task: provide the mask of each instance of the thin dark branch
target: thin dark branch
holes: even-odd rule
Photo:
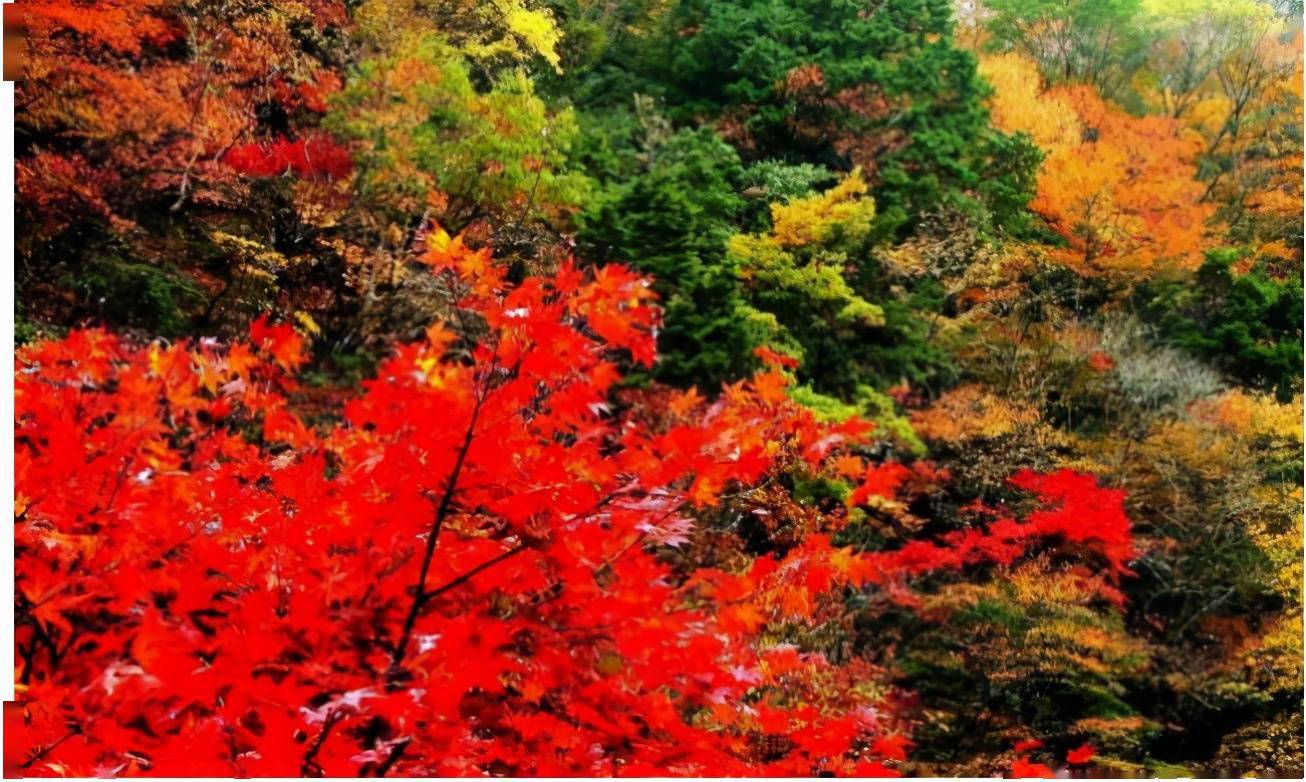
[[[511,548],[506,550],[469,570],[441,586],[428,592],[423,593],[421,600],[425,602],[436,598],[468,582],[477,575],[494,566],[515,556],[528,548],[527,543],[521,543]]]
[[[421,599],[423,603],[436,598],[466,583],[479,574],[505,561],[530,548],[527,542],[522,542],[481,563],[437,588],[423,593]],[[618,496],[620,492],[612,492],[598,501],[592,509],[583,516],[567,525],[588,518],[611,502]]]
[[[316,764],[315,759],[325,742],[332,728],[342,717],[342,713],[338,710],[333,710],[326,719],[324,725],[306,752],[301,763],[301,776],[319,776],[323,773],[321,767]]]
[[[376,777],[384,777],[395,764],[400,760],[411,740],[403,740],[392,746],[390,753],[384,761],[380,764],[376,770]]]
[[[477,395],[463,439],[440,500],[427,540],[413,599],[400,636],[393,650],[391,660],[391,679],[397,679],[417,619],[425,599],[426,582],[433,559],[439,535],[452,507],[458,481],[474,438],[475,430],[488,390]]]
[[[30,767],[41,760],[67,740],[76,735],[80,735],[82,731],[80,726],[74,726],[70,731],[58,740],[36,752],[26,761],[19,767],[25,769]]]

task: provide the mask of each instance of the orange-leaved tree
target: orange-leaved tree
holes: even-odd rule
[[[1044,86],[1035,63],[1017,54],[1002,54],[982,59],[981,72],[995,87],[991,108],[995,123],[1006,132],[1027,132],[1046,155],[1031,206],[1066,243],[1052,253],[1055,259],[1083,274],[1114,272],[1129,276],[1145,275],[1162,267],[1197,268],[1207,245],[1207,225],[1216,208],[1202,199],[1206,186],[1197,180],[1197,161],[1203,151],[1202,137],[1176,120],[1160,116],[1133,116],[1099,96],[1091,85]]]

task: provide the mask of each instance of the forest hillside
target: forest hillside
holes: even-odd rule
[[[21,0],[5,7],[6,28],[23,49],[15,90],[16,284],[14,686],[4,717],[5,776],[1298,776],[1302,774],[1303,229],[1302,3],[1283,0]]]

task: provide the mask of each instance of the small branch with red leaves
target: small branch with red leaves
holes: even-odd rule
[[[401,678],[402,663],[422,606],[426,600],[426,583],[436,549],[438,538],[445,522],[452,509],[458,481],[474,438],[475,430],[488,390],[476,398],[463,439],[436,510],[436,514],[429,532],[412,602],[399,638],[392,652],[390,668],[387,675],[393,685]]]

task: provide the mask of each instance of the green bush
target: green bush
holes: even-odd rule
[[[1142,287],[1137,295],[1137,303],[1145,318],[1156,325],[1164,337],[1179,347],[1211,361],[1231,377],[1251,387],[1275,393],[1285,402],[1301,384],[1303,362],[1302,341],[1303,279],[1300,271],[1283,277],[1272,277],[1263,263],[1255,263],[1245,274],[1233,270],[1234,265],[1246,259],[1246,253],[1235,248],[1210,251],[1204,264],[1194,274],[1160,280]]]

